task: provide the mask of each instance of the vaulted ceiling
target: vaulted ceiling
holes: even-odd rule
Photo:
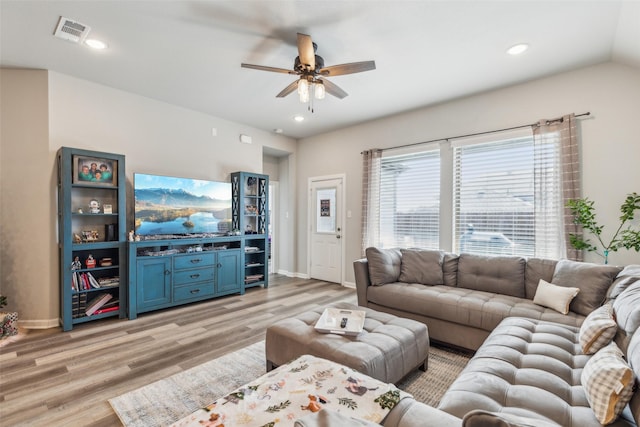
[[[282,129],[285,135],[301,138],[366,121],[606,61],[614,61],[640,68],[640,1],[258,1],[118,1],[0,0],[0,63],[2,67],[47,69],[266,130]],[[329,96],[317,102],[312,114],[294,93],[283,99],[275,96],[297,77],[242,68],[241,62],[291,69],[297,55],[296,32],[310,34],[327,66],[370,59],[376,61],[376,70],[330,79],[350,94],[342,100]],[[99,51],[56,38],[53,34],[60,16],[91,26],[89,37],[105,40],[109,49]],[[520,56],[506,55],[507,47],[524,42],[531,48]],[[299,124],[292,120],[299,113],[306,119]]]

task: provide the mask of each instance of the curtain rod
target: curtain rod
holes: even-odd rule
[[[426,144],[439,141],[445,141],[451,139],[463,138],[488,134],[498,132],[519,129],[527,127],[538,126],[539,122],[535,123],[517,126],[501,129],[481,132],[451,137],[434,139],[432,140],[413,143],[401,145],[380,149],[382,151],[393,149],[403,148],[418,145]],[[562,117],[554,119],[548,120],[545,122],[548,124],[558,121],[562,121],[564,119]],[[577,117],[588,116],[592,113],[586,112],[574,116]],[[359,153],[363,155],[363,152]]]

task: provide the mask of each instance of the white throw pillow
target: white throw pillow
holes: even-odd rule
[[[617,324],[614,318],[612,303],[607,303],[590,313],[585,319],[580,328],[579,335],[579,341],[584,354],[593,354],[611,342],[616,334],[617,328]]]
[[[632,397],[635,380],[634,373],[624,359],[622,352],[613,341],[611,343],[597,352],[586,364],[581,375],[581,382],[590,406],[599,422],[604,425],[610,424],[618,417]]]
[[[540,279],[533,301],[536,304],[553,309],[563,314],[568,314],[569,310],[569,306],[574,297],[578,294],[580,288],[559,286],[549,283],[542,279]]]

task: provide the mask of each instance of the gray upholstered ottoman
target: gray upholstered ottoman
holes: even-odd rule
[[[356,309],[366,311],[364,330],[356,336],[318,333],[314,328],[325,307],[302,313],[294,317],[281,320],[269,327],[266,332],[266,347],[267,371],[287,363],[306,353],[348,366],[374,378],[390,383],[396,383],[415,368],[427,369],[429,346],[428,330],[425,324],[412,320],[345,303],[339,303],[329,306],[344,309]]]

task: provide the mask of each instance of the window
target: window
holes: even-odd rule
[[[416,153],[395,155],[383,155],[381,162],[379,202],[379,247],[418,247],[434,249],[439,249],[440,163],[439,149]]]
[[[439,147],[423,146],[410,153],[392,154],[395,150],[384,151],[380,162],[379,198],[372,199],[379,221],[371,221],[376,230],[371,230],[378,240],[370,243],[382,247],[417,247],[489,255],[514,255],[557,259],[562,257],[562,212],[559,138],[553,135],[539,140],[533,136],[532,128],[485,134],[480,137],[464,138],[443,142]]]

